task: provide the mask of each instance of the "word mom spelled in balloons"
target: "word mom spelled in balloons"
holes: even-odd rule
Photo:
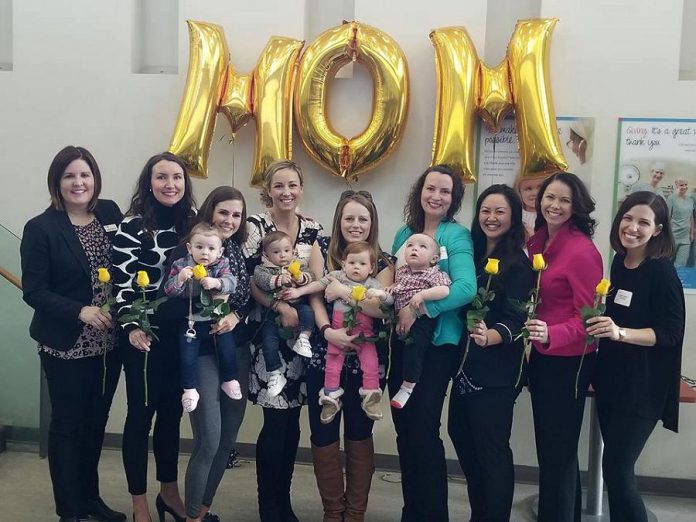
[[[263,171],[273,161],[292,158],[292,128],[293,112],[299,136],[311,157],[337,177],[353,180],[387,158],[399,143],[406,125],[409,94],[408,65],[404,54],[395,40],[377,28],[357,22],[346,22],[319,35],[301,54],[304,41],[278,36],[271,37],[252,72],[239,74],[232,65],[223,29],[216,24],[188,21],[190,40],[189,68],[182,101],[169,149],[188,162],[192,176],[207,177],[207,163],[217,112],[223,113],[230,123],[233,135],[253,118],[256,123],[256,140],[250,185],[259,185]],[[479,116],[495,131],[506,112],[515,111],[521,156],[521,176],[534,178],[567,168],[556,129],[549,73],[550,37],[557,20],[552,19],[519,20],[509,44],[507,55],[496,68],[488,68],[478,57],[475,48],[464,27],[437,28],[429,35],[435,50],[437,78],[437,98],[432,156],[432,164],[445,163],[460,171],[465,182],[474,182],[474,141],[476,120]],[[373,105],[370,120],[363,132],[351,138],[340,135],[332,126],[327,113],[328,84],[342,66],[355,60],[365,66],[373,80]]]

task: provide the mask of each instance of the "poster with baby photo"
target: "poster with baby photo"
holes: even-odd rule
[[[696,250],[695,231],[696,195],[696,119],[619,118],[615,195],[615,211],[628,194],[640,191],[648,191],[658,194],[666,201],[670,217],[670,222],[677,249],[673,261],[686,293],[696,294]]]
[[[529,235],[533,233],[536,216],[535,205],[536,196],[543,179],[528,180],[518,179],[520,164],[516,126],[514,117],[509,117],[504,120],[498,133],[492,133],[482,122],[479,131],[477,166],[478,177],[475,198],[482,191],[494,184],[503,183],[515,188],[520,195],[523,205],[523,222]],[[594,127],[594,119],[579,117],[557,117],[557,127],[564,155],[568,164],[568,171],[577,174],[587,186],[591,190],[591,173]]]

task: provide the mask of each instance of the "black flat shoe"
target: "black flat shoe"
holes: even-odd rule
[[[201,520],[201,522],[221,522],[220,518],[218,515],[211,512],[207,512]]]
[[[126,514],[121,512],[115,511],[108,507],[100,497],[87,502],[84,507],[84,516],[80,518],[90,518],[105,522],[119,522],[127,520]]]
[[[185,517],[182,517],[177,514],[176,511],[165,503],[160,494],[158,494],[156,498],[156,507],[159,517],[160,522],[164,522],[164,512],[169,513],[176,522],[185,522]]]

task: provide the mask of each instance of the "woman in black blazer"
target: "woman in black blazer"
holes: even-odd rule
[[[125,514],[111,510],[99,496],[98,466],[108,414],[117,384],[121,365],[116,355],[114,322],[110,313],[101,309],[110,294],[98,281],[97,268],[111,269],[113,235],[122,217],[119,207],[112,201],[98,199],[101,187],[101,175],[94,157],[83,147],[67,146],[56,155],[48,171],[48,187],[51,198],[50,208],[26,224],[20,248],[24,299],[35,310],[30,329],[31,337],[37,341],[40,359],[47,380],[52,409],[49,437],[48,456],[57,514],[62,522],[75,522],[87,516],[106,521],[125,520]]]

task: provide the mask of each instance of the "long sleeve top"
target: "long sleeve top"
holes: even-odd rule
[[[678,427],[679,392],[682,349],[684,335],[685,307],[682,285],[670,260],[666,258],[646,259],[638,268],[626,269],[623,255],[616,255],[612,264],[611,274],[612,290],[606,300],[606,313],[618,326],[632,329],[651,328],[655,333],[657,343],[653,346],[639,346],[604,338],[600,341],[594,386],[597,391],[597,400],[608,405],[614,410],[652,419],[662,419],[664,427],[676,432]]]
[[[145,294],[148,300],[155,300],[157,295],[167,276],[165,265],[169,254],[177,245],[179,241],[179,235],[175,225],[175,216],[172,210],[162,207],[157,214],[158,229],[148,233],[144,231],[141,216],[128,216],[120,223],[114,239],[113,269],[114,267],[113,282],[119,317],[126,314],[130,308],[133,301],[142,295],[142,291],[136,284],[136,273],[142,270],[147,273],[150,282],[145,290]],[[131,323],[123,326],[126,331],[134,329],[135,325]]]
[[[455,222],[442,221],[436,230],[435,239],[441,246],[440,257],[438,264],[441,270],[448,274],[452,282],[449,295],[444,299],[425,302],[426,315],[438,319],[433,338],[433,345],[458,344],[464,330],[464,323],[459,313],[459,309],[472,301],[476,293],[476,274],[473,259],[473,245],[470,233],[466,228]],[[414,232],[405,225],[397,231],[392,248],[392,253],[396,254]]]
[[[206,268],[208,277],[219,279],[221,283],[221,288],[214,292],[221,295],[228,295],[235,291],[237,283],[237,278],[231,273],[229,262],[226,257],[222,256],[217,260]],[[163,289],[168,296],[178,296],[189,297],[189,292],[187,292],[187,285],[179,283],[178,276],[182,269],[189,267],[194,267],[196,264],[191,255],[175,260],[169,271],[169,276]],[[193,284],[189,286],[191,295],[195,298],[201,294],[202,288],[200,284],[194,280]]]
[[[596,349],[595,343],[586,346],[586,334],[581,312],[583,305],[593,306],[594,291],[603,274],[603,269],[601,256],[591,239],[576,228],[568,220],[558,231],[552,241],[548,243],[548,230],[545,224],[528,240],[528,251],[530,259],[537,253],[543,253],[548,268],[542,272],[540,288],[540,302],[537,309],[537,317],[548,324],[548,343],[542,344],[534,340],[533,345],[540,354],[558,356],[578,356]]]
[[[494,301],[488,303],[489,310],[485,319],[487,327],[498,332],[502,339],[502,343],[490,346],[482,347],[471,341],[463,369],[466,376],[475,384],[484,388],[515,386],[520,366],[523,348],[523,339],[515,339],[521,331],[527,315],[510,300],[527,301],[530,290],[535,283],[535,276],[530,263],[521,248],[513,259],[501,259],[501,274],[492,277],[491,288],[495,293]],[[484,270],[485,259],[476,266],[479,286],[485,287],[488,277]],[[463,337],[462,344],[467,341]],[[461,313],[466,316],[464,309]]]

